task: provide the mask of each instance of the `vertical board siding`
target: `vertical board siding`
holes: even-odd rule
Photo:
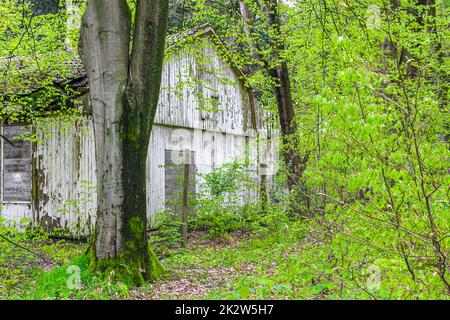
[[[164,210],[166,197],[165,192],[166,188],[165,171],[165,154],[167,150],[182,151],[187,149],[194,153],[194,163],[196,171],[196,192],[199,192],[198,188],[202,181],[201,176],[208,173],[224,164],[235,160],[239,160],[244,156],[245,152],[246,136],[187,128],[175,128],[159,125],[154,125],[151,135],[148,152],[147,163],[147,214],[149,221],[153,222],[155,213]],[[256,146],[254,138],[247,138],[250,144],[254,145],[251,156],[249,169],[255,172],[251,174],[255,181],[255,185],[258,183]],[[255,189],[244,190],[243,199],[255,199],[257,192]],[[180,144],[181,137],[185,142]]]
[[[95,187],[96,183],[95,152],[92,121],[91,116],[87,116],[77,121],[75,125],[70,126],[58,123],[44,130],[37,126],[36,131],[40,140],[36,146],[36,150],[33,156],[36,164],[36,194],[37,200],[35,210],[38,224],[50,232],[61,227],[77,234],[86,234],[92,230],[96,207],[96,200]]]
[[[201,61],[188,52],[180,52],[173,55],[163,66],[160,97],[148,148],[146,177],[147,185],[147,216],[150,221],[154,221],[155,213],[164,209],[165,191],[165,150],[190,150],[195,156],[194,162],[197,174],[195,189],[201,182],[201,176],[226,163],[243,157],[246,149],[250,151],[252,158],[249,162],[254,172],[255,185],[259,181],[257,176],[259,151],[255,144],[255,134],[247,130],[252,127],[252,110],[250,90],[245,88],[236,71],[223,60],[211,41],[206,37],[201,48]],[[96,211],[96,196],[95,192],[96,178],[95,149],[92,120],[90,115],[70,126],[59,124],[49,127],[36,127],[36,131],[42,142],[35,145],[33,157],[36,186],[33,213],[34,220],[49,231],[59,227],[68,229],[77,234],[87,234],[93,229]],[[207,99],[215,99],[220,103],[215,111],[200,109],[199,94],[203,94]],[[23,216],[30,217],[30,213],[26,214],[26,204],[16,210],[18,219]],[[258,194],[256,190],[248,190],[242,199],[250,199]],[[201,83],[193,81],[193,76],[200,77]]]
[[[31,202],[32,170],[31,171],[32,163],[31,156],[32,154],[30,141],[23,139],[16,139],[29,130],[20,126],[3,126],[3,136],[12,143],[6,143],[3,141],[3,182],[2,195],[3,201],[10,202]]]
[[[196,59],[193,55],[183,51],[172,55],[164,63],[161,84],[161,90],[158,109],[155,119],[155,123],[230,133],[235,134],[244,134],[251,126],[250,97],[249,93],[236,73],[221,57],[215,46],[209,39],[205,38],[200,45],[202,52],[202,58]],[[208,101],[215,98],[219,103],[216,111],[211,111],[211,108],[202,108],[198,96],[203,96]]]
[[[33,221],[32,203],[3,203],[0,209],[0,218],[4,219],[3,224],[10,225],[14,225],[19,226],[19,224],[28,224]]]

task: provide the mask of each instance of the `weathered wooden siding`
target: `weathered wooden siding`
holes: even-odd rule
[[[198,182],[201,182],[198,174],[204,174],[243,155],[246,150],[252,154],[251,164],[254,171],[258,169],[259,151],[255,142],[254,121],[251,93],[239,79],[238,73],[223,60],[209,40],[205,38],[205,44],[201,50],[201,62],[191,54],[185,52],[174,55],[164,63],[160,99],[148,148],[147,169],[147,214],[150,221],[155,212],[164,208],[165,192],[165,174],[164,167],[166,150],[189,150],[195,154],[194,159]],[[42,141],[34,146],[33,156],[34,202],[15,210],[17,216],[7,213],[11,218],[26,215],[49,230],[59,227],[71,229],[74,233],[88,233],[92,228],[96,211],[96,197],[94,188],[96,181],[95,148],[91,116],[87,116],[70,127],[59,124],[50,126],[40,125],[35,128]],[[199,95],[219,102],[216,110],[211,112],[203,108]],[[254,197],[256,191],[249,191],[243,198]],[[255,173],[255,184],[259,183],[259,176]],[[200,78],[200,82],[193,82],[193,78]]]
[[[0,216],[2,222],[9,225],[13,224],[17,226],[20,224],[24,226],[28,224],[32,221],[31,184],[31,143],[23,140],[14,140],[28,130],[19,125],[16,126],[5,126],[0,129],[1,134],[6,138],[0,141],[0,198],[2,202],[0,206]]]
[[[191,54],[189,50],[173,54],[167,58],[163,66],[161,89],[158,107],[154,123],[163,124],[243,135],[245,131],[252,128],[251,103],[252,96],[250,90],[244,86],[237,73],[229,64],[225,62],[212,42],[207,38],[203,38],[201,42],[196,45],[197,52]],[[214,99],[218,104],[215,111],[210,112]]]
[[[95,187],[96,182],[95,169],[95,149],[91,118],[89,116],[72,127],[54,126],[46,129],[47,133],[41,135],[42,142],[38,143],[35,147],[34,157],[35,161],[36,200],[34,204],[34,220],[49,231],[57,227],[68,228],[77,233],[85,233],[92,228],[95,217],[96,203]],[[149,145],[147,163],[147,217],[151,221],[155,212],[164,208],[165,198],[165,150],[177,150],[181,151],[187,149],[194,152],[194,160],[198,182],[201,182],[200,175],[205,174],[226,163],[243,156],[246,149],[246,136],[220,133],[188,128],[177,128],[158,125],[154,125]],[[257,156],[256,148],[252,147],[253,138],[247,138],[247,144],[252,152],[254,160]],[[22,217],[16,209],[17,214],[8,218]],[[249,191],[248,196],[255,196],[254,192]],[[22,211],[26,211],[25,206]]]
[[[95,184],[96,186],[95,153],[92,119],[89,115],[82,119],[77,121],[75,125],[69,126],[62,124],[52,125],[48,127],[37,127],[36,130],[41,141],[36,144],[33,156],[35,164],[34,177],[35,181],[34,210],[35,221],[48,230],[52,230],[57,227],[68,228],[77,233],[86,233],[93,227],[96,205]]]
[[[4,219],[3,223],[9,225],[13,224],[17,226],[20,224],[29,225],[33,220],[33,212],[31,203],[3,203],[0,208],[0,218]]]
[[[154,125],[149,145],[147,161],[147,209],[148,219],[152,221],[155,213],[165,208],[165,188],[166,190],[165,169],[164,165],[167,150],[179,151],[188,150],[194,154],[194,161],[196,172],[197,185],[202,182],[201,175],[208,173],[224,164],[243,157],[246,149],[246,138],[244,135],[226,134],[221,133],[188,128],[176,128],[158,125]],[[256,162],[257,156],[256,146],[248,143],[253,160],[250,159],[251,167],[256,170],[257,168]],[[256,195],[254,190],[248,190],[247,196],[254,197]],[[255,184],[258,184],[258,178],[255,173]],[[177,157],[179,153],[175,152],[173,156]],[[175,161],[182,160],[175,157]],[[253,138],[247,140],[254,142]]]

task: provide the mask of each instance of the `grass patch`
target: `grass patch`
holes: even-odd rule
[[[0,284],[11,289],[3,292],[4,297],[20,299],[426,299],[431,298],[448,299],[436,276],[430,276],[426,287],[420,283],[415,283],[407,276],[407,271],[400,258],[358,242],[352,241],[338,228],[331,229],[320,217],[280,222],[276,228],[255,228],[253,233],[230,233],[232,240],[225,242],[212,239],[206,240],[194,235],[186,248],[173,249],[170,255],[160,258],[168,276],[158,282],[148,283],[142,288],[130,288],[115,280],[113,275],[87,273],[88,258],[80,254],[84,246],[75,246],[61,242],[56,243],[38,242],[29,239],[30,243],[41,243],[36,249],[50,254],[52,247],[58,252],[53,254],[61,263],[49,267],[37,265],[32,269],[24,267],[24,263],[36,263],[36,258],[9,248],[8,255],[2,252],[2,259],[11,269],[0,269]]]

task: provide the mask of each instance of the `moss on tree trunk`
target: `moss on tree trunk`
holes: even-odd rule
[[[114,258],[104,259],[97,259],[95,252],[95,243],[92,243],[89,247],[88,251],[89,263],[89,272],[101,272],[107,277],[117,279],[130,286],[139,286],[143,285],[145,281],[152,281],[160,279],[164,275],[164,270],[160,264],[153,250],[146,240],[143,247],[141,242],[129,242],[128,244],[130,248],[126,248]],[[136,252],[136,248],[140,248],[138,253]]]
[[[88,251],[91,271],[100,271],[118,278],[129,285],[140,285],[146,280],[156,280],[162,275],[163,270],[149,244],[146,231],[147,220],[146,207],[146,159],[150,134],[159,96],[168,12],[168,0],[137,1],[133,37],[130,37],[131,27],[130,13],[127,1],[89,0],[84,14],[80,37],[80,51],[89,79],[90,94],[94,117],[97,166],[97,219],[96,230]]]

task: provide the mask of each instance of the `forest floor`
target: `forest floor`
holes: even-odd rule
[[[223,240],[214,240],[200,232],[192,233],[186,248],[171,247],[163,252],[156,251],[166,272],[163,278],[138,288],[128,287],[103,275],[95,275],[87,271],[87,259],[83,254],[86,248],[86,243],[49,239],[46,235],[35,232],[18,232],[12,228],[0,228],[0,234],[17,244],[11,243],[0,237],[0,299],[203,299],[416,299],[427,299],[432,294],[407,278],[407,272],[395,261],[380,271],[380,287],[374,288],[369,287],[371,265],[364,263],[367,259],[362,257],[338,255],[339,246],[329,246],[330,229],[322,229],[316,224],[303,221],[287,223],[280,221],[276,228],[266,227],[251,231],[242,231],[231,233]],[[446,295],[432,287],[442,298]],[[349,246],[346,241],[342,246]],[[355,262],[356,258],[363,262]]]
[[[74,289],[67,286],[74,272],[70,265],[81,265],[76,259],[81,256],[86,247],[85,243],[46,239],[22,233],[14,233],[14,241],[25,248],[30,248],[34,253],[29,252],[10,243],[0,240],[0,299],[185,299],[215,299],[264,298],[269,299],[306,298],[295,284],[295,278],[309,280],[301,271],[292,274],[291,261],[298,261],[301,254],[301,237],[292,232],[281,237],[277,234],[272,236],[253,234],[241,231],[231,234],[227,240],[213,240],[206,238],[199,232],[191,235],[187,248],[179,248],[160,260],[166,271],[165,277],[159,281],[148,284],[140,288],[127,288],[123,285],[112,284],[108,281],[93,278],[83,279],[84,275],[81,271],[81,286]],[[324,286],[315,287],[316,298],[323,293]]]

